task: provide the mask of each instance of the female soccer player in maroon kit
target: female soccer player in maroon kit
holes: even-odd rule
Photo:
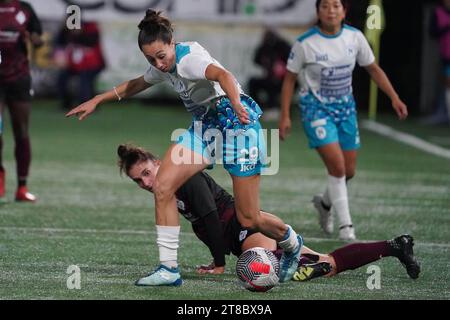
[[[16,0],[0,0],[0,199],[5,196],[5,172],[2,160],[3,138],[3,124],[2,120],[3,110],[6,106],[10,113],[15,143],[15,155],[17,166],[17,176],[18,186],[15,196],[15,201],[23,201],[32,202],[36,200],[35,196],[29,193],[26,185],[31,159],[31,146],[28,129],[31,104],[31,79],[26,47],[27,41],[31,41],[32,45],[36,47],[42,45],[42,41],[40,37],[42,30],[40,22],[30,4]]]

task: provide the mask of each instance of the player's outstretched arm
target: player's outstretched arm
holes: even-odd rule
[[[82,120],[95,111],[96,107],[101,103],[109,101],[116,100],[120,101],[121,99],[133,96],[142,91],[150,87],[151,85],[145,81],[143,76],[132,80],[126,81],[110,90],[101,94],[100,94],[69,111],[66,115],[66,117],[74,116],[78,116],[79,120]]]
[[[370,76],[382,91],[387,95],[388,95],[391,100],[392,105],[398,116],[400,120],[406,119],[408,115],[408,111],[407,107],[399,97],[385,73],[379,66],[377,63],[373,63],[365,67]]]

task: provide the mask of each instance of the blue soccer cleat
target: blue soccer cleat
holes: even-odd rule
[[[181,276],[178,268],[169,268],[161,264],[156,270],[148,274],[148,276],[138,279],[135,283],[136,286],[181,286],[182,282]]]
[[[282,256],[280,260],[280,271],[279,282],[285,282],[292,279],[292,277],[297,269],[300,258],[301,253],[301,249],[303,245],[303,240],[301,236],[297,235],[298,242],[299,244],[297,248],[292,252],[288,252],[284,251]]]

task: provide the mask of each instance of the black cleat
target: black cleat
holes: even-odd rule
[[[324,262],[317,262],[319,263],[307,264],[299,266],[297,270],[294,274],[292,278],[293,281],[308,281],[315,278],[323,276],[331,272],[332,268],[330,263]]]
[[[419,278],[420,268],[420,264],[415,256],[413,251],[414,241],[413,237],[409,235],[402,235],[389,241],[389,243],[397,253],[397,257],[405,268],[410,278],[415,279]]]

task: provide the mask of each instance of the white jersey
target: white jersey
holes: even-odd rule
[[[176,44],[175,48],[176,54],[176,66],[173,72],[162,72],[155,67],[151,66],[144,75],[144,80],[151,85],[166,81],[177,92],[184,103],[187,110],[195,116],[200,116],[206,113],[212,105],[212,101],[216,98],[226,95],[220,86],[218,82],[207,80],[205,74],[207,68],[211,63],[222,68],[224,67],[217,61],[200,45],[196,42],[182,42]],[[240,85],[236,81],[239,91],[243,93]]]
[[[359,30],[344,24],[340,32],[334,36],[330,36],[322,33],[317,25],[298,38],[298,40],[293,46],[287,65],[288,70],[299,75],[300,89],[300,93],[301,97],[312,94],[323,104],[347,101],[352,94],[352,75],[356,62],[363,67],[372,64],[375,60],[373,53],[365,37]]]

